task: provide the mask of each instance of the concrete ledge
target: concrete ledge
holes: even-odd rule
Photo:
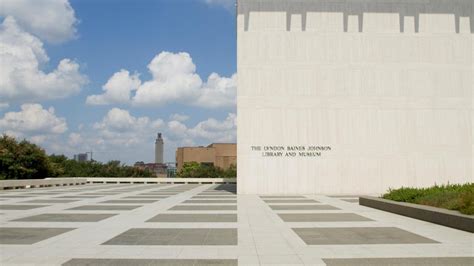
[[[365,206],[385,211],[394,213],[413,218],[449,227],[474,233],[474,216],[465,215],[458,212],[434,207],[409,203],[392,201],[375,197],[365,197],[359,197],[359,205]]]
[[[76,185],[82,185],[87,184],[87,180],[84,178],[48,178],[44,179],[35,179],[13,180],[0,180],[0,189],[17,189],[24,188],[45,187],[59,186]]]
[[[85,177],[88,183],[125,184],[236,184],[236,178],[125,178],[94,177]]]

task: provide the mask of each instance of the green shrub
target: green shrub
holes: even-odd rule
[[[472,215],[474,214],[474,183],[461,184],[450,184],[425,188],[408,188],[404,187],[397,189],[389,189],[389,192],[383,195],[382,198],[402,202],[406,202],[425,205],[459,211],[462,213]]]

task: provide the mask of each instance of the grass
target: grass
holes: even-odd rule
[[[467,183],[465,184],[450,184],[438,186],[438,185],[426,188],[414,188],[404,187],[397,189],[389,189],[388,193],[387,193],[382,196],[384,199],[425,205],[459,211],[464,214],[470,215],[474,215],[474,183]]]

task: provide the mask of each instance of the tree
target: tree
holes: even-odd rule
[[[0,179],[35,179],[44,178],[55,174],[55,169],[51,164],[44,150],[40,148],[40,147],[25,140],[19,142],[14,138],[3,134],[0,140]]]
[[[196,162],[185,162],[182,168],[177,174],[178,177],[206,178],[229,177],[236,177],[236,166],[232,164],[228,169],[224,170],[221,168],[213,166],[215,165],[204,164],[200,164]]]

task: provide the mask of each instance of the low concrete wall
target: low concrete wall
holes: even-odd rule
[[[36,179],[14,180],[4,180],[0,181],[0,189],[13,189],[24,188],[45,187],[57,186],[76,185],[83,185],[87,183],[87,179],[83,178],[47,178],[45,179]]]
[[[98,177],[86,177],[88,183],[106,183],[121,184],[119,183],[127,184],[131,183],[136,184],[142,184],[140,183],[147,184],[236,184],[236,178],[120,178]]]
[[[429,222],[474,233],[474,216],[465,215],[458,212],[434,207],[409,203],[399,202],[373,197],[359,197],[359,204],[365,206],[386,211]]]

